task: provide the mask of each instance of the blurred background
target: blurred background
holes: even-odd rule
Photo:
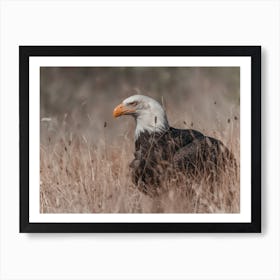
[[[227,142],[224,132],[226,128],[234,122],[239,122],[240,80],[240,67],[103,67],[40,67],[40,87],[41,143],[47,138],[45,132],[54,133],[63,126],[65,131],[82,132],[88,140],[96,143],[101,133],[107,128],[108,137],[121,137],[125,132],[133,136],[134,126],[134,120],[128,116],[116,119],[112,118],[112,111],[121,101],[131,95],[140,93],[151,97],[159,101],[165,107],[170,125],[181,128],[194,128],[214,134],[218,133]]]

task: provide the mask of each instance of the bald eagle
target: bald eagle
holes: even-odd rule
[[[133,116],[136,122],[135,137],[135,147],[134,158],[130,165],[133,183],[146,193],[159,187],[165,182],[173,178],[178,178],[178,174],[188,178],[200,180],[202,174],[207,176],[208,180],[217,180],[219,176],[225,169],[227,164],[235,165],[235,160],[233,155],[225,146],[222,142],[214,138],[205,135],[197,130],[189,129],[177,129],[170,126],[164,109],[157,101],[147,96],[141,95],[133,95],[126,99],[114,109],[113,114],[115,118],[125,115],[129,115]]]

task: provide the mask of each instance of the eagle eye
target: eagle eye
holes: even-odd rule
[[[136,101],[132,101],[134,102],[131,102],[127,105],[134,106],[135,106],[139,103]]]

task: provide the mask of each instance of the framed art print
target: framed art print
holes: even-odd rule
[[[261,46],[19,46],[20,107],[20,232],[261,232]]]

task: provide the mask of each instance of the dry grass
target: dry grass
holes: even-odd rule
[[[153,213],[157,212],[170,213],[226,213],[239,212],[239,179],[227,173],[222,173],[219,182],[209,183],[205,177],[197,183],[181,181],[166,182],[165,187],[166,191],[156,197],[150,197],[142,193],[132,184],[128,166],[133,156],[133,139],[129,132],[117,139],[112,139],[106,136],[106,124],[98,140],[98,142],[93,143],[80,133],[70,133],[64,125],[59,130],[48,134],[46,143],[41,145],[41,212],[46,213]],[[235,141],[231,143],[227,143],[236,156],[238,163],[239,143]],[[233,132],[230,124],[227,133]],[[237,139],[231,135],[230,139]]]

